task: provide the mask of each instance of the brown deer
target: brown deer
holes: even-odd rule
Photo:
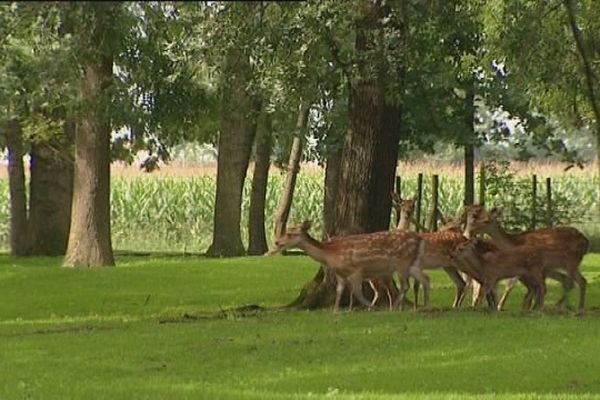
[[[394,305],[396,307],[402,303],[408,289],[408,279],[410,275],[424,285],[425,305],[429,305],[429,277],[421,270],[420,265],[423,249],[423,242],[419,236],[411,232],[393,231],[387,231],[339,237],[334,240],[319,242],[308,234],[311,222],[305,221],[302,225],[290,228],[282,235],[276,239],[273,249],[266,254],[275,254],[284,250],[295,247],[302,249],[313,259],[325,265],[333,271],[336,277],[336,295],[334,307],[334,312],[338,312],[341,297],[346,285],[349,284],[352,296],[356,297],[359,302],[370,309],[371,304],[364,296],[362,290],[362,281],[367,280],[388,279],[396,272],[399,276],[401,287],[399,295]]]
[[[452,307],[455,308],[460,306],[464,298],[466,284],[456,267],[455,262],[451,256],[452,250],[460,243],[467,241],[460,230],[454,228],[454,223],[442,231],[435,232],[417,233],[425,242],[422,264],[422,269],[437,269],[442,268],[454,283],[456,287],[456,294],[453,302]],[[409,222],[412,218],[412,214],[414,210],[414,204],[415,200],[402,200],[396,193],[392,193],[392,201],[394,206],[398,211],[401,217],[397,229],[401,231],[407,231],[409,227]],[[419,282],[415,282],[414,286],[415,298],[415,304],[418,298]]]
[[[372,279],[367,280],[368,283],[373,293],[373,298],[371,302],[371,307],[375,306],[380,296],[379,288],[384,288],[386,292],[388,300],[389,308],[391,311],[393,308],[393,303],[394,303],[392,294],[395,287],[393,276],[389,276],[384,278]],[[332,237],[327,233],[325,233],[325,241],[333,241],[339,239],[339,237]],[[353,302],[353,298],[351,295],[350,298],[349,309],[352,309]]]
[[[468,206],[467,213],[467,222],[465,230],[472,233],[485,233],[489,235],[497,246],[502,249],[511,249],[525,245],[539,247],[546,253],[552,254],[552,257],[545,257],[544,267],[546,276],[560,282],[563,287],[563,294],[557,305],[561,307],[565,305],[569,291],[573,288],[573,281],[578,284],[580,291],[578,309],[582,311],[584,307],[587,282],[580,271],[580,264],[589,247],[589,240],[577,229],[570,227],[543,228],[531,231],[515,234],[509,234],[498,224],[498,218],[501,214],[501,210],[495,208],[487,212],[482,205]],[[501,309],[517,280],[512,279],[509,284],[499,304]],[[564,269],[568,275],[561,273],[556,269]]]
[[[544,281],[545,249],[536,246],[524,245],[505,250],[499,249],[490,249],[489,244],[482,243],[476,239],[471,239],[458,245],[453,252],[453,256],[458,262],[459,268],[481,283],[481,290],[478,292],[474,306],[478,306],[483,296],[491,297],[495,303],[494,289],[500,280],[515,277],[523,282],[528,290],[522,305],[524,310],[529,308],[532,297],[536,297],[534,307],[543,308],[545,289]],[[496,310],[496,304],[492,304],[492,309]]]

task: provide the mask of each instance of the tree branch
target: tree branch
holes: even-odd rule
[[[324,36],[334,61],[342,71],[345,76],[350,83],[351,79],[350,63],[342,60],[340,55],[340,51],[338,46],[329,28],[325,26],[325,34]]]
[[[586,78],[586,84],[588,91],[588,96],[596,119],[596,123],[600,125],[600,106],[598,103],[596,92],[597,78],[593,69],[589,54],[587,52],[584,43],[584,39],[581,31],[577,25],[574,8],[572,0],[564,0],[564,3],[567,9],[570,26],[580,55],[581,56]]]

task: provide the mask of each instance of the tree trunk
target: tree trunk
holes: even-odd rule
[[[84,67],[84,74],[80,94],[82,99],[89,100],[89,104],[96,104],[95,109],[86,109],[81,118],[76,130],[72,212],[68,245],[64,263],[64,267],[114,266],[114,260],[111,240],[110,221],[110,137],[111,129],[107,116],[99,111],[100,98],[106,94],[112,78],[112,58],[103,54],[99,60],[90,60]]]
[[[299,108],[295,134],[293,138],[287,170],[286,181],[279,201],[274,223],[274,237],[276,238],[280,236],[285,232],[293,199],[297,177],[300,167],[300,161],[302,153],[302,144],[303,138],[307,124],[309,109],[308,103],[302,103]]]
[[[229,52],[226,58],[223,74],[223,92],[221,108],[221,131],[219,137],[218,152],[217,183],[214,220],[213,241],[207,252],[207,256],[218,257],[244,256],[245,252],[242,242],[240,229],[242,193],[255,133],[255,125],[253,121],[256,105],[246,87],[251,77],[251,71],[248,57],[236,48]]]
[[[337,148],[332,152],[330,153],[327,159],[325,173],[324,207],[323,209],[324,231],[324,236],[327,237],[333,235],[335,224],[335,205],[337,201],[342,152],[342,148]]]
[[[367,227],[367,231],[373,231],[386,230],[390,229],[392,200],[391,193],[394,189],[397,165],[399,153],[401,110],[399,106],[386,104],[383,106],[382,125],[382,131],[378,138],[374,171],[375,182],[374,187],[370,201],[371,207],[369,221],[371,225]]]
[[[391,206],[390,194],[393,189],[397,162],[401,117],[399,107],[386,104],[385,87],[388,78],[384,72],[383,54],[378,46],[378,36],[368,32],[377,29],[382,16],[381,4],[377,2],[365,2],[363,15],[356,25],[356,39],[355,39],[357,74],[351,83],[348,107],[349,121],[340,161],[340,172],[335,196],[333,218],[327,222],[331,236],[341,236],[389,229]],[[335,277],[326,268],[322,268],[305,287],[291,306],[309,308],[326,307],[332,304],[335,293]],[[384,294],[381,298],[381,303],[388,303]],[[372,70],[379,71],[372,77]],[[345,303],[350,298],[346,294]],[[365,56],[371,52],[370,58]],[[364,284],[365,289],[369,286]]]
[[[474,123],[475,119],[474,94],[474,89],[473,84],[469,84],[466,89],[465,104],[465,124],[466,132],[464,144],[464,164],[465,180],[464,205],[470,205],[474,204],[475,183],[474,166],[474,146],[475,134]]]
[[[581,58],[586,80],[587,92],[589,102],[595,117],[597,169],[600,177],[600,101],[598,92],[599,79],[595,70],[589,48],[586,44],[581,30],[577,24],[575,12],[575,6],[572,0],[564,0],[565,7],[567,8],[569,23],[576,45],[579,54]],[[597,191],[600,191],[600,183]],[[598,205],[600,211],[600,202]]]
[[[257,125],[257,134],[255,146],[255,162],[253,174],[249,215],[249,236],[248,255],[263,255],[268,249],[265,228],[265,211],[266,195],[272,147],[272,137],[270,116],[264,109]]]
[[[10,247],[12,256],[23,256],[28,255],[29,251],[28,244],[27,205],[25,185],[25,175],[23,159],[24,154],[23,145],[23,138],[21,126],[19,120],[13,119],[8,122],[6,129],[6,134],[8,153],[8,167],[9,181],[10,203]]]
[[[29,225],[31,254],[53,256],[65,254],[69,236],[73,187],[73,160],[72,147],[75,131],[75,124],[67,121],[64,126],[64,135],[48,142],[32,144],[30,170],[31,174],[30,191]]]

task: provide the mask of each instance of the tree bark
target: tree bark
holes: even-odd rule
[[[226,57],[223,75],[223,92],[221,108],[221,131],[219,137],[218,151],[217,184],[214,220],[213,241],[207,252],[207,256],[218,257],[228,257],[245,255],[245,251],[242,242],[240,229],[242,193],[255,133],[255,125],[253,121],[256,105],[246,87],[251,78],[251,70],[248,56],[244,55],[239,49],[232,49]]]
[[[293,200],[297,177],[300,167],[300,161],[302,153],[302,147],[303,138],[307,124],[309,109],[308,103],[302,103],[299,108],[297,123],[291,147],[287,170],[286,180],[278,205],[274,222],[274,237],[276,238],[280,236],[285,232]]]
[[[337,201],[339,180],[342,152],[342,148],[337,148],[332,152],[330,153],[327,159],[325,173],[324,208],[323,206],[324,236],[327,237],[333,235],[335,224],[335,205]]]
[[[268,249],[265,228],[265,210],[266,196],[272,147],[272,136],[270,116],[264,109],[257,125],[257,135],[255,145],[255,160],[252,183],[249,216],[249,236],[248,255],[263,255]]]
[[[72,148],[75,131],[75,125],[71,120],[64,124],[64,133],[61,137],[53,139],[47,142],[32,144],[30,168],[31,177],[30,184],[29,230],[30,236],[31,255],[42,255],[53,256],[65,254],[69,236],[73,187],[73,153]]]
[[[83,66],[84,74],[80,91],[81,98],[96,106],[89,107],[83,112],[76,130],[75,141],[75,154],[72,211],[68,245],[64,263],[65,267],[115,266],[111,240],[110,221],[110,137],[111,129],[107,114],[102,112],[100,99],[106,94],[112,79],[112,57],[104,53],[99,57],[87,61]],[[95,38],[100,42],[107,39],[101,26],[96,26],[90,42],[95,43]],[[101,21],[97,24],[106,23],[107,15],[99,15]]]
[[[28,243],[27,204],[25,185],[25,175],[23,159],[24,154],[23,145],[23,137],[20,122],[16,119],[11,119],[6,126],[6,134],[8,153],[8,167],[9,181],[10,203],[10,247],[12,256],[23,256],[28,255],[29,251]]]

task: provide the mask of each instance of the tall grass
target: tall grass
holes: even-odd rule
[[[212,239],[216,179],[212,170],[203,170],[195,175],[183,174],[138,174],[116,173],[112,179],[111,196],[111,220],[114,248],[122,250],[193,252],[204,252]],[[600,238],[600,232],[594,223],[598,201],[596,178],[590,173],[558,173],[547,168],[548,175],[539,176],[538,195],[538,226],[544,223],[545,191],[543,180],[546,176],[552,176],[554,208],[554,216],[558,223],[570,224],[580,227],[592,238]],[[408,166],[402,169],[402,193],[406,198],[416,194],[416,178],[419,171],[425,172],[422,210],[423,222],[431,211],[431,172],[440,173],[440,210],[445,217],[450,218],[460,214],[464,189],[460,170],[452,167],[441,170],[426,167]],[[318,233],[322,230],[323,171],[315,168],[304,168],[299,176],[290,218],[292,223],[308,219],[313,221],[313,232]],[[514,175],[513,186],[495,192],[489,189],[485,204],[505,206],[505,220],[509,229],[523,229],[530,224],[531,198],[530,191],[531,177],[524,172]],[[274,215],[285,177],[281,171],[272,170],[268,184],[265,214],[266,218],[267,236],[270,236]],[[8,184],[6,179],[0,179],[0,248],[7,250],[9,243],[9,213]],[[248,178],[244,189],[241,226],[243,239],[247,244],[248,216],[251,182]]]

